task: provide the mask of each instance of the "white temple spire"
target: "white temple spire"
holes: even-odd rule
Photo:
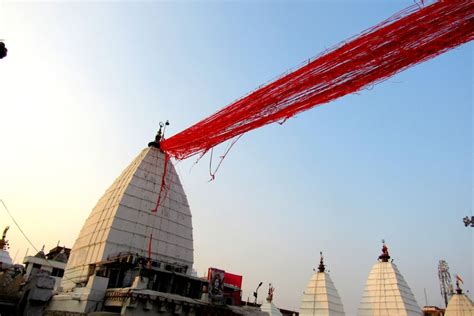
[[[299,316],[345,316],[342,303],[338,293],[329,275],[325,270],[324,258],[321,251],[320,254],[320,262],[317,270],[311,278],[304,293],[300,309]]]
[[[382,254],[378,257],[378,261],[373,267],[369,274],[360,304],[357,315],[362,316],[421,316],[422,312],[416,301],[414,295],[392,259],[389,263],[390,256],[385,241],[383,241]]]

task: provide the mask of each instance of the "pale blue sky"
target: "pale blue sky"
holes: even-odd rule
[[[301,296],[322,250],[348,315],[354,315],[368,274],[380,251],[382,238],[386,239],[393,258],[422,306],[426,287],[429,304],[441,305],[437,276],[437,260],[444,259],[465,279],[465,289],[473,290],[473,230],[464,227],[461,218],[472,213],[472,118],[472,44],[468,44],[408,70],[375,87],[298,115],[283,125],[271,125],[244,135],[224,162],[214,182],[208,183],[208,156],[191,169],[195,159],[180,162],[177,166],[193,212],[195,247],[195,267],[201,276],[209,265],[244,275],[244,300],[260,281],[276,285],[275,303],[282,308],[299,308]],[[5,200],[32,240],[51,249],[58,241],[71,247],[83,222],[102,193],[155,134],[159,121],[170,119],[169,135],[174,134],[306,59],[363,30],[413,3],[409,1],[299,1],[174,2],[0,3],[0,37],[6,40],[10,56],[0,61],[0,198]],[[28,246],[13,226],[10,234],[12,256],[20,260]],[[3,210],[0,214],[0,225],[11,223]],[[266,287],[259,294],[264,298]]]

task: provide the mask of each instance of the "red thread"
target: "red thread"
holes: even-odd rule
[[[168,162],[170,158],[168,154],[166,152],[165,154],[164,165],[164,169],[163,171],[161,184],[160,189],[158,196],[156,205],[152,212],[156,213],[158,209],[161,204],[161,201],[165,199],[167,194],[166,179],[167,168]]]
[[[151,258],[152,250],[152,239],[153,237],[152,232],[150,235],[148,247],[148,258]]]
[[[212,170],[212,164],[213,152],[213,148],[211,148],[211,153],[209,167],[209,171],[211,178],[208,182],[210,182],[214,180],[215,179],[215,175],[219,169],[223,161],[236,142],[239,140],[242,135],[239,135],[238,137],[233,140],[232,141],[222,156],[220,156],[220,159],[218,164],[213,173]]]
[[[203,155],[210,149],[221,143],[264,125],[290,118],[299,113],[381,82],[401,71],[441,54],[473,39],[474,27],[474,0],[444,0],[425,6],[413,5],[375,26],[325,52],[316,58],[304,63],[301,67],[272,82],[265,85],[183,131],[161,142],[160,146],[168,155],[180,160],[198,154]]]

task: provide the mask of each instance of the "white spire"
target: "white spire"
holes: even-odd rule
[[[309,282],[303,296],[299,316],[345,316],[342,303],[337,291],[328,273],[325,272],[325,266],[323,262],[322,252],[318,271],[314,273]]]
[[[105,260],[108,256],[123,252],[131,252],[144,256],[148,256],[148,248],[151,237],[151,259],[188,265],[188,273],[192,271],[193,254],[192,219],[187,199],[180,181],[171,161],[167,161],[165,184],[164,189],[162,183],[163,173],[165,169],[165,154],[153,146],[143,150],[131,163],[114,182],[99,200],[86,221],[72,249],[61,286],[66,290],[73,287],[75,283],[87,280],[89,265]],[[157,213],[151,212],[157,205],[158,195],[162,197]]]
[[[272,299],[273,301],[274,288],[270,282],[269,286],[268,295],[266,299],[266,302],[261,305],[261,310],[262,312],[266,312],[269,316],[282,316],[282,314],[278,308],[273,304]]]
[[[472,301],[464,294],[457,294],[457,293],[453,295],[449,301],[447,308],[445,312],[445,316],[474,316],[474,307]]]
[[[389,261],[390,257],[388,253],[388,249],[384,243],[381,256],[370,272],[368,277],[358,311],[358,316],[419,316],[423,315],[421,310],[417,303],[413,294],[407,283],[399,271],[396,265]]]
[[[473,303],[462,291],[460,287],[460,282],[463,282],[459,275],[456,275],[456,292],[451,298],[448,303],[447,308],[445,312],[445,316],[474,316],[474,307]]]

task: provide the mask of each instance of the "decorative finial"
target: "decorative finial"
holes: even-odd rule
[[[9,231],[9,226],[6,226],[3,232],[2,239],[0,241],[0,250],[7,250],[9,246],[8,240],[6,240],[6,236],[8,229]]]
[[[458,294],[462,294],[462,290],[460,286],[460,283],[463,284],[463,280],[461,278],[458,274],[454,275],[456,276],[456,293]]]
[[[322,273],[325,271],[325,266],[323,261],[324,259],[322,251],[320,251],[320,262],[318,267],[318,271]]]
[[[0,59],[1,59],[7,56],[8,49],[6,47],[4,43],[0,41]]]
[[[390,258],[389,251],[388,253],[388,248],[385,243],[385,241],[383,238],[382,241],[383,245],[382,250],[382,254],[377,258],[383,262],[388,262],[388,261]]]
[[[148,147],[154,147],[160,149],[160,142],[164,140],[164,138],[166,127],[170,125],[169,121],[167,120],[165,123],[161,122],[159,124],[159,129],[155,137],[155,140],[151,142],[148,143]]]
[[[274,288],[271,283],[269,283],[269,287],[268,294],[267,299],[266,297],[267,302],[271,303],[273,299]]]

